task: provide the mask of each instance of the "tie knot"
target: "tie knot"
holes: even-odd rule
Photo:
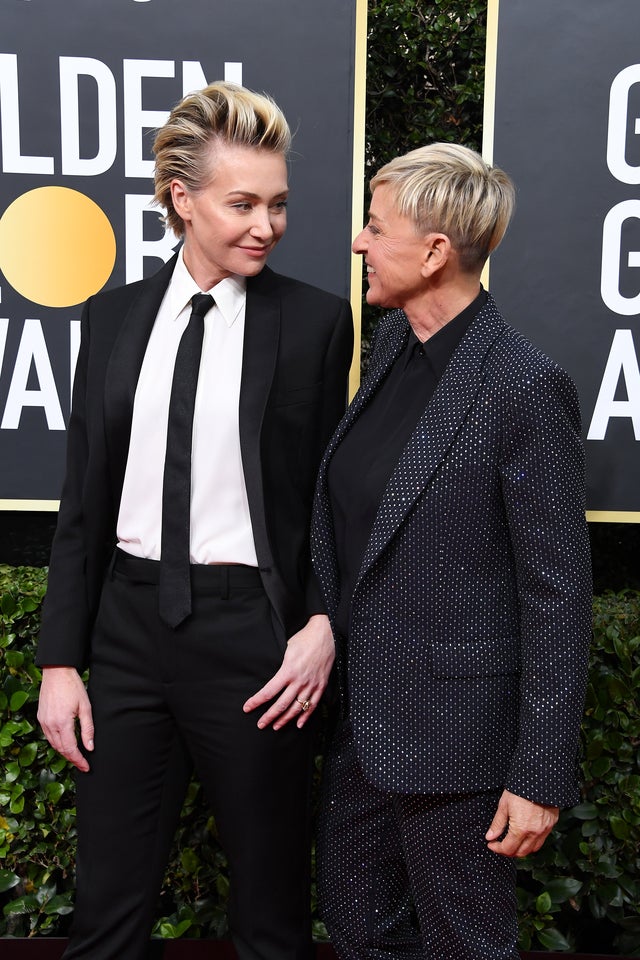
[[[205,315],[214,303],[214,300],[211,294],[207,294],[197,293],[191,299],[192,311],[191,315],[194,316],[204,317]]]

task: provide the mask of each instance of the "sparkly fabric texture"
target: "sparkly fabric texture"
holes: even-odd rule
[[[391,476],[376,518],[352,598],[349,639],[337,635],[337,664],[343,708],[352,725],[356,753],[366,779],[382,790],[425,794],[462,793],[506,789],[531,800],[565,807],[578,801],[577,756],[591,628],[591,571],[584,498],[584,467],[577,394],[568,375],[505,323],[490,296],[457,348]],[[330,457],[405,345],[410,326],[401,310],[385,315],[376,334],[368,374],[325,453],[316,493],[312,540],[315,565],[331,618],[335,613],[340,591],[326,474]]]
[[[323,803],[317,848],[320,910],[341,960],[382,960],[386,958],[418,960],[518,960],[514,860],[489,852],[484,837],[497,807],[499,790],[469,795],[431,796],[396,794],[377,789],[364,778],[354,751],[348,722],[341,727],[326,762]]]

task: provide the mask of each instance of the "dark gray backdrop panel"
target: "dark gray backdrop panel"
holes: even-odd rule
[[[632,328],[640,354],[639,317],[622,317],[608,310],[600,295],[603,221],[610,209],[623,200],[640,197],[640,187],[619,183],[608,170],[606,155],[610,87],[615,76],[625,67],[640,62],[640,5],[637,0],[616,0],[615,5],[586,0],[503,0],[499,11],[495,117],[494,162],[512,175],[518,190],[518,209],[503,246],[491,260],[490,287],[508,320],[569,371],[577,383],[581,398],[585,435],[589,426],[615,330]],[[630,419],[611,420],[604,441],[587,441],[588,475],[588,509],[596,511],[640,511],[640,443],[635,440]],[[640,271],[626,270],[620,291],[629,298],[640,290]],[[632,125],[627,138],[628,163],[640,163],[640,138],[634,135]],[[622,252],[640,249],[640,227],[630,223]],[[630,91],[630,117],[640,117],[640,86]],[[626,399],[622,385],[617,399]]]

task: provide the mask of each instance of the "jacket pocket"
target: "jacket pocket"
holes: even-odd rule
[[[434,675],[440,677],[474,677],[518,673],[521,665],[519,639],[511,635],[486,638],[477,638],[468,642],[435,643],[431,648],[431,656]]]

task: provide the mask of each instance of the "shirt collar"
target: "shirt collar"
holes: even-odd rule
[[[487,301],[487,294],[482,286],[479,293],[474,300],[455,317],[424,342],[422,343],[411,328],[407,348],[407,358],[416,350],[420,351],[429,361],[434,372],[438,378],[442,375],[452,356],[470,325]]]
[[[177,319],[189,303],[194,294],[202,292],[211,293],[220,312],[227,326],[231,327],[241,314],[246,301],[246,278],[238,275],[232,275],[224,279],[207,291],[201,291],[185,265],[183,255],[183,247],[179,252],[168,292],[171,305],[171,314],[173,319]]]

